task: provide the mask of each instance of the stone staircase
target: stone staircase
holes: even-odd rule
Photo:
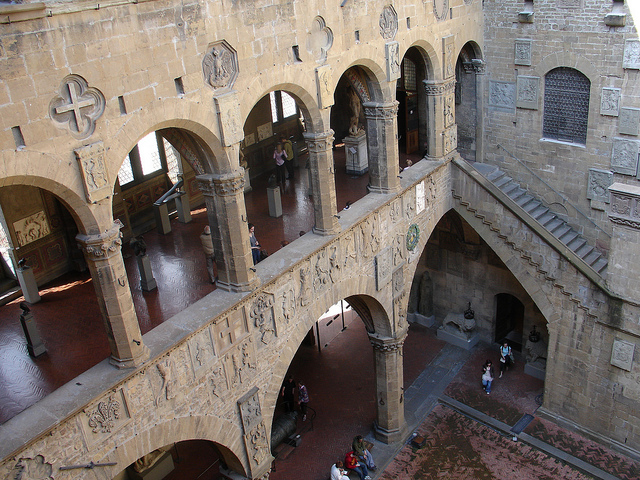
[[[482,175],[502,191],[555,237],[595,270],[599,275],[604,276],[608,263],[607,259],[592,246],[588,244],[586,239],[581,235],[565,221],[547,207],[539,200],[524,189],[515,181],[497,167],[488,164],[474,163],[474,168]]]

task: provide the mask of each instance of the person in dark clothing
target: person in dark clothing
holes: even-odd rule
[[[283,402],[286,414],[294,410],[294,404],[295,398],[296,384],[291,375],[290,374],[284,382],[282,387],[281,394],[283,398]]]

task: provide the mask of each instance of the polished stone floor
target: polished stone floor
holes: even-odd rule
[[[40,288],[42,301],[30,306],[47,352],[36,359],[29,356],[19,320],[22,297],[0,307],[0,425],[17,414],[108,356],[110,352],[94,288],[88,272],[80,273],[71,272]],[[131,248],[125,244],[122,250],[135,307],[142,333],[147,332],[214,290],[215,286],[209,283],[199,237],[207,221],[205,208],[192,210],[192,221],[186,225],[173,220],[171,233],[163,236],[151,231],[144,235],[158,288],[148,293],[141,289],[138,269]],[[304,168],[307,158],[303,155],[292,179],[282,185],[282,216],[276,219],[269,216],[266,188],[268,174],[252,179],[252,191],[245,194],[247,221],[255,224],[257,237],[264,249],[270,254],[282,248],[282,241],[291,242],[298,238],[301,231],[309,232],[313,225],[313,204],[309,195],[308,171]],[[337,146],[334,152],[337,210],[367,194],[368,174],[354,176],[346,174],[344,149]],[[401,155],[401,165],[405,165],[406,157],[418,161],[419,157]]]

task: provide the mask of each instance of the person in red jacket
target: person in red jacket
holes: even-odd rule
[[[359,476],[361,480],[371,480],[371,478],[368,474],[368,470],[365,464],[359,462],[353,451],[349,451],[345,458],[345,466],[349,469],[355,471]]]

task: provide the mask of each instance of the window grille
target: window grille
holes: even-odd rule
[[[590,82],[588,78],[578,71],[571,68],[562,67],[549,71],[545,77],[543,129],[543,137],[556,140],[585,145],[586,143],[590,89]]]

